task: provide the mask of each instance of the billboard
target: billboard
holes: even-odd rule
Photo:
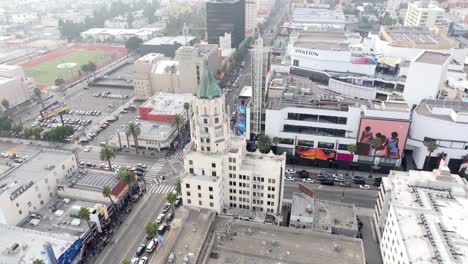
[[[236,118],[236,135],[243,135],[246,131],[246,107],[242,105],[240,105],[237,107]]]
[[[314,148],[305,147],[301,146],[296,146],[295,151],[295,155],[305,159],[316,160],[335,160],[336,158],[336,151],[328,149]]]
[[[406,143],[410,125],[410,121],[400,121],[390,120],[374,119],[362,118],[361,120],[357,142],[357,149],[356,154],[366,156],[373,156],[400,159]],[[378,149],[374,149],[371,144],[371,141],[376,138],[380,139],[381,145]]]
[[[52,117],[68,110],[69,110],[69,107],[63,103],[57,101],[46,107],[40,111],[40,114],[43,119],[46,119]]]
[[[375,65],[377,64],[377,60],[375,58],[368,56],[361,56],[353,55],[351,58],[351,63],[354,64],[360,64]]]

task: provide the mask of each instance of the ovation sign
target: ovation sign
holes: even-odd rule
[[[307,50],[296,48],[295,51],[295,53],[304,55],[313,56],[318,56],[320,55],[316,52],[311,50]]]

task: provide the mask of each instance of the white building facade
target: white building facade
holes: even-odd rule
[[[26,77],[22,67],[14,65],[0,65],[0,101],[6,99],[9,103],[11,107],[15,106],[24,102],[30,99],[32,94],[35,87],[33,78]]]
[[[443,14],[445,10],[433,4],[428,0],[422,0],[424,1],[409,3],[404,23],[405,26],[423,26],[431,28],[438,25],[442,22]]]
[[[246,11],[245,17],[246,21],[245,22],[245,33],[246,37],[254,36],[257,23],[257,2],[254,0],[250,0],[252,1],[246,1],[245,4],[245,13]]]
[[[229,128],[229,119],[225,111],[225,98],[211,73],[205,72],[198,91],[197,96],[192,105],[191,127],[192,139],[188,149],[184,155],[184,163],[185,171],[181,178],[182,194],[184,205],[211,209],[221,213],[228,209],[237,209],[267,213],[278,216],[281,212],[285,159],[284,155],[277,156],[273,154],[250,153],[246,152],[246,142],[244,138],[230,135]]]

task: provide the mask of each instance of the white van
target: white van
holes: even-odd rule
[[[151,239],[146,248],[146,252],[150,253],[153,252],[153,251],[155,248],[157,244],[158,243],[154,240],[156,239]]]

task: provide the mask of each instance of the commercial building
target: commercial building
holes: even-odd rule
[[[317,199],[306,192],[295,192],[292,197],[291,210],[291,214],[289,226],[293,228],[304,229],[308,229],[337,235],[341,235],[355,238],[358,233],[358,226],[354,204],[350,204]],[[306,187],[302,186],[299,189]]]
[[[443,100],[425,99],[416,107],[412,114],[411,128],[406,146],[407,149],[412,151],[412,158],[415,164],[416,168],[421,169],[425,168],[429,169],[434,168],[439,159],[440,154],[444,153],[447,154],[446,162],[453,173],[458,173],[461,165],[467,158],[468,150],[468,102],[457,101],[453,100]],[[438,147],[433,156],[426,161],[428,155],[430,154],[427,149],[426,144],[431,141],[435,141]]]
[[[372,52],[365,51],[360,47],[353,44],[359,44],[361,41],[360,35],[341,32],[304,32],[302,33],[292,33],[290,36],[290,42],[288,48],[288,54],[291,59],[291,66],[292,70],[310,72],[314,72],[318,71],[344,74],[347,73],[355,73],[367,75],[373,75],[377,64],[375,56]]]
[[[410,107],[414,105],[418,105],[423,99],[437,99],[440,91],[447,79],[447,74],[450,62],[451,62],[451,54],[441,53],[428,51],[424,51],[417,57],[411,61],[407,75],[405,86],[403,93],[403,97]]]
[[[45,264],[52,257],[63,260],[66,252],[73,252],[75,247],[81,248],[81,242],[78,236],[73,236],[68,234],[58,233],[53,234],[53,233],[30,230],[10,225],[0,224],[0,231],[2,234],[0,237],[0,257],[2,263],[9,264],[19,263],[23,262],[28,263],[33,263],[34,260],[38,259],[43,260]]]
[[[0,199],[3,203],[0,203],[0,224],[17,225],[31,213],[38,211],[56,195],[58,185],[63,182],[67,176],[71,174],[77,167],[77,161],[76,157],[72,152],[57,150],[47,150],[45,149],[33,155],[27,160],[19,165],[11,168],[2,174],[0,180]]]
[[[245,3],[245,33],[246,37],[254,36],[256,28],[257,24],[257,2],[254,0],[247,0]]]
[[[286,22],[283,26],[288,28],[295,29],[303,30],[330,31],[344,31],[346,24],[346,20],[342,10],[334,9],[322,9],[302,7],[299,7],[294,9],[291,20],[290,22]]]
[[[139,51],[141,54],[156,53],[164,54],[163,55],[168,58],[172,58],[175,56],[176,50],[183,46],[191,46],[195,44],[196,40],[195,36],[186,36],[181,35],[177,36],[158,36],[151,39],[141,44],[139,48]]]
[[[228,209],[238,209],[239,211],[254,212],[275,217],[281,214],[281,210],[283,197],[285,161],[285,155],[263,154],[258,152],[250,153],[246,151],[246,138],[230,135],[229,119],[225,109],[225,99],[214,77],[209,71],[205,70],[197,92],[197,98],[192,102],[190,123],[191,139],[187,150],[184,154],[184,171],[181,177],[181,186],[184,205],[210,209],[220,213],[224,212]]]
[[[442,22],[443,14],[446,11],[434,4],[432,4],[430,0],[423,0],[415,2],[412,3],[408,3],[408,7],[404,23],[404,26],[422,26],[430,28],[440,24]]]
[[[296,229],[236,220],[226,217],[218,216],[215,221],[214,233],[212,243],[213,245],[207,253],[207,264],[214,264],[229,263],[235,260],[240,263],[295,263],[300,264],[319,263],[340,264],[344,263],[349,264],[362,264],[366,263],[363,247],[362,240],[354,238],[341,236],[337,236],[321,232],[301,229]]]
[[[145,41],[146,41],[152,38],[156,35],[162,32],[163,28],[148,28],[132,29],[122,28],[118,29],[114,28],[92,28],[88,30],[81,33],[81,38],[89,42],[98,42],[96,41],[103,42],[107,41],[114,42],[123,42],[132,37],[137,37]]]
[[[176,51],[175,60],[170,60],[165,58],[160,54],[151,53],[144,56],[135,62],[135,72],[134,87],[136,95],[141,97],[148,98],[156,93],[161,92],[181,94],[188,93],[193,94],[196,90],[204,70],[204,65],[208,64],[208,70],[214,75],[218,68],[218,50],[217,45],[211,44],[197,44],[192,47],[188,46],[182,46]]]
[[[238,48],[241,42],[243,42],[245,38],[245,18],[246,14],[245,9],[246,7],[245,0],[214,0],[206,2],[207,22],[207,31],[208,43],[213,44],[219,44],[219,37],[224,36],[225,33],[231,33],[231,48]]]
[[[0,64],[0,101],[6,99],[9,103],[10,107],[13,107],[22,103],[30,99],[33,92],[34,87],[35,87],[33,78],[26,77],[22,67],[20,66],[12,65]]]
[[[139,29],[144,27],[148,24],[148,20],[143,14],[143,10],[133,12],[126,15],[121,15],[105,21],[104,24],[105,28],[118,29],[123,29],[127,28],[134,29]],[[133,17],[131,25],[128,24],[128,16],[129,14]]]
[[[441,167],[430,172],[424,171],[392,171],[389,176],[383,178],[375,207],[374,220],[375,231],[380,241],[380,247],[384,264],[395,263],[468,263],[467,251],[468,253],[468,233],[463,227],[468,224],[467,194],[467,183],[457,175],[451,175],[447,167],[441,161]]]
[[[151,98],[147,100],[144,104],[139,107],[140,120],[135,122],[139,127],[141,132],[138,138],[138,147],[146,149],[159,151],[164,148],[172,147],[172,143],[178,134],[178,130],[174,123],[177,114],[184,120],[180,125],[180,130],[182,130],[187,119],[187,113],[184,107],[185,103],[191,103],[193,99],[192,94],[180,94],[158,93]],[[109,146],[116,148],[126,148],[135,147],[135,143],[132,137],[127,136],[126,129],[119,129],[109,142]]]
[[[406,102],[396,101],[391,101],[375,103],[369,101],[345,97],[321,88],[306,78],[289,75],[281,78],[272,79],[272,83],[281,85],[270,85],[266,102],[264,129],[266,135],[279,138],[278,153],[286,152],[298,162],[311,165],[329,166],[329,162],[338,164],[353,161],[363,163],[359,164],[364,168],[377,163],[381,166],[393,167],[400,164],[403,151],[410,124],[410,110]],[[382,141],[393,139],[398,144],[393,144],[393,150],[384,147],[376,153],[377,159],[373,159],[374,149],[369,146],[368,141],[363,135],[369,135],[382,137]],[[353,155],[347,151],[347,145],[356,144],[359,150]],[[249,122],[247,122],[247,131],[249,131]],[[247,117],[251,110],[247,109]]]

